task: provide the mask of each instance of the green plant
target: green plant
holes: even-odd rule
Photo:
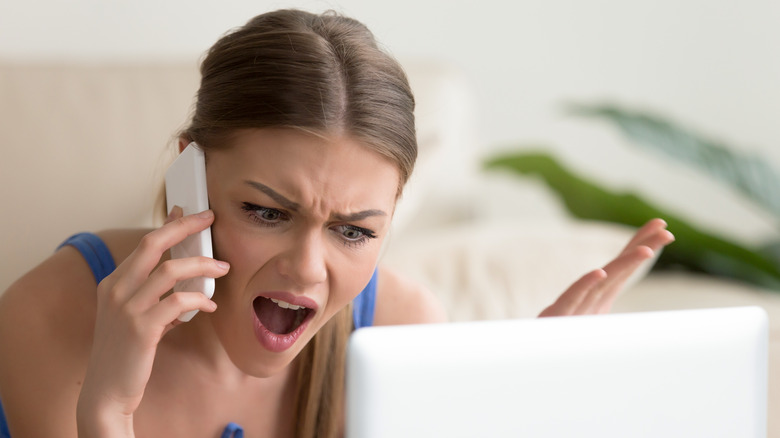
[[[772,168],[766,160],[754,154],[738,153],[722,142],[693,132],[661,117],[644,112],[629,111],[612,105],[593,105],[573,104],[568,106],[568,112],[572,115],[604,120],[614,125],[633,144],[661,152],[667,156],[697,168],[715,179],[732,187],[775,217],[778,230],[780,230],[780,174]]]
[[[569,211],[578,218],[614,222],[637,227],[653,217],[664,217],[677,240],[662,252],[656,263],[655,268],[681,267],[714,275],[732,278],[774,289],[780,290],[780,264],[775,256],[780,245],[769,245],[764,248],[749,248],[728,239],[704,232],[669,212],[662,210],[631,193],[615,193],[605,189],[565,168],[551,155],[540,152],[512,152],[493,157],[485,162],[486,169],[505,169],[521,175],[541,178],[560,198]],[[665,120],[645,114],[625,111],[615,107],[578,105],[571,107],[572,114],[601,118],[616,124],[628,138],[644,146],[661,150],[671,156],[697,166],[721,181],[732,185],[762,207],[772,212],[780,219],[780,207],[773,195],[780,186],[776,174],[759,158],[736,154],[722,144],[696,135]]]

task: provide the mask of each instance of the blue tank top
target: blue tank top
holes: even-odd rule
[[[105,243],[97,235],[90,233],[81,233],[71,236],[56,249],[66,246],[72,246],[80,252],[87,262],[98,284],[116,268],[115,262]],[[368,284],[353,302],[353,321],[356,329],[373,325],[377,280],[377,272],[376,268]],[[243,429],[235,423],[228,423],[220,438],[243,438]],[[0,438],[11,438],[4,412],[0,402]]]

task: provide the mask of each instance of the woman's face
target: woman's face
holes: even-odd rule
[[[231,264],[230,274],[218,280],[214,297],[219,309],[209,317],[231,360],[243,371],[254,376],[270,376],[289,364],[313,336],[330,318],[354,299],[369,281],[375,268],[382,243],[389,230],[400,174],[392,162],[350,138],[339,136],[323,138],[294,130],[274,129],[241,130],[228,149],[207,152],[207,173],[209,200],[216,217],[212,230],[215,257]]]

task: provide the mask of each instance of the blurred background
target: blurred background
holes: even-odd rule
[[[195,60],[223,33],[259,13],[284,6],[317,11],[333,9],[364,21],[391,52],[401,59],[419,57],[437,59],[462,71],[472,90],[475,128],[474,149],[484,156],[497,149],[532,144],[553,148],[579,171],[620,188],[635,190],[712,230],[725,232],[747,242],[759,242],[777,229],[773,221],[726,190],[711,190],[711,183],[688,168],[625,146],[623,138],[601,124],[575,119],[562,112],[563,103],[609,103],[657,113],[761,157],[780,168],[780,26],[780,2],[772,0],[685,0],[623,1],[619,0],[433,1],[293,1],[74,0],[3,0],[0,4],[0,57],[7,59],[76,59],[97,61],[124,60]]]
[[[407,69],[416,96],[420,158],[397,214],[385,260],[431,288],[441,298],[453,320],[535,316],[576,278],[613,258],[631,236],[641,215],[663,215],[679,238],[657,259],[673,269],[648,275],[645,267],[612,310],[619,312],[743,305],[760,305],[770,314],[770,413],[780,405],[780,177],[780,4],[775,0],[637,0],[328,1],[40,0],[0,0],[0,198],[4,214],[0,224],[0,291],[47,256],[71,233],[117,227],[152,226],[163,171],[174,155],[168,144],[186,120],[197,84],[197,60],[221,35],[260,13],[289,6],[316,12],[332,9],[364,22]],[[543,154],[543,159],[502,162],[502,169],[485,171],[483,164],[501,154]],[[564,181],[555,192],[533,175]],[[770,418],[770,436],[780,437],[780,421]],[[607,212],[625,219],[620,226],[597,214]],[[567,110],[573,103],[590,110],[588,117]],[[755,203],[744,187],[761,194]],[[680,262],[690,269],[674,270]]]

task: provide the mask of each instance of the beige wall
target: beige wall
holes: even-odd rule
[[[488,140],[512,140],[539,131],[534,127],[558,98],[614,98],[622,101],[644,103],[669,110],[705,129],[711,129],[767,151],[780,140],[780,133],[770,125],[780,111],[780,42],[780,3],[770,0],[632,0],[541,0],[525,1],[485,0],[478,3],[462,1],[376,1],[352,0],[330,1],[270,1],[190,2],[182,0],[124,0],[110,1],[6,0],[0,4],[0,55],[30,56],[143,57],[197,56],[226,30],[267,9],[294,5],[313,10],[332,8],[353,15],[369,24],[388,47],[398,54],[422,54],[446,58],[471,72],[485,108],[483,122]]]
[[[549,143],[586,174],[622,188],[633,188],[717,231],[727,232],[749,241],[759,241],[774,233],[768,221],[729,193],[711,189],[711,184],[697,175],[626,147],[612,131],[561,118],[559,103],[572,100],[613,101],[634,107],[644,107],[672,116],[704,132],[760,154],[780,169],[780,130],[776,125],[780,108],[780,2],[769,0],[628,0],[433,1],[272,1],[190,2],[182,0],[75,0],[71,2],[7,0],[0,3],[0,56],[33,58],[76,57],[91,59],[122,58],[171,58],[194,59],[227,29],[264,10],[293,5],[311,10],[336,9],[363,20],[373,29],[383,43],[399,56],[420,55],[441,58],[463,69],[471,79],[477,97],[481,152],[512,141]]]

